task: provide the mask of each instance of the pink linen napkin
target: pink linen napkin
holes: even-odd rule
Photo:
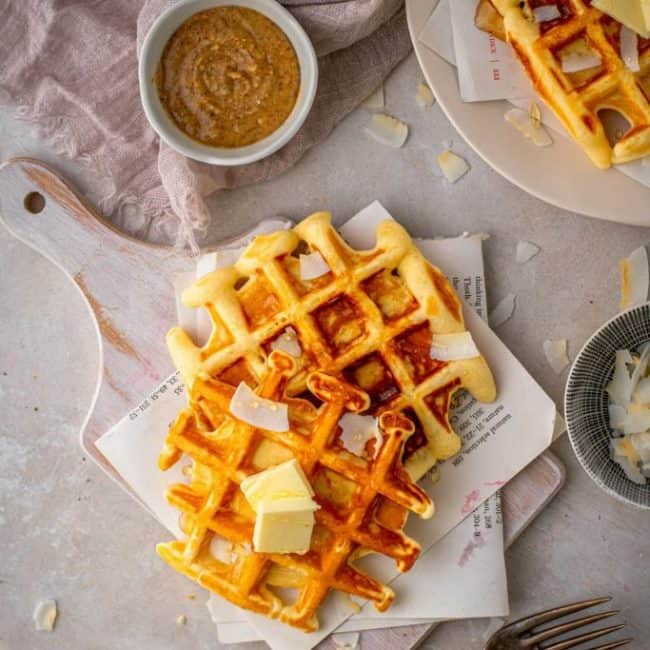
[[[283,0],[311,37],[319,57],[320,80],[314,107],[302,128],[287,145],[266,160],[239,167],[216,167],[189,160],[160,141],[147,122],[140,104],[137,74],[137,49],[155,19],[171,0],[0,0],[0,104],[17,105],[16,116],[33,124],[41,137],[51,142],[61,154],[88,165],[95,180],[82,189],[112,222],[131,235],[156,242],[189,244],[195,250],[211,219],[203,198],[215,192],[268,179],[293,166],[310,147],[326,138],[337,123],[378,87],[393,68],[409,52],[410,44],[401,0]]]

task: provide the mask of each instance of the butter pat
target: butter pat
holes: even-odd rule
[[[314,522],[314,511],[320,507],[313,500],[314,492],[297,459],[292,459],[288,461],[248,477],[241,482],[240,488],[256,514],[256,518],[253,536],[253,547],[256,552],[267,553],[292,553],[303,554],[309,550]]]
[[[296,497],[304,497],[309,499],[314,496],[314,492],[297,460],[291,460],[248,477],[241,482],[240,488],[253,509],[257,512],[259,501],[266,499],[278,499]]]
[[[645,21],[645,28],[650,32],[650,0],[641,0],[641,9],[643,12],[643,18]]]
[[[650,38],[650,24],[648,20],[650,17],[650,0],[593,0],[592,5],[593,6],[612,17],[636,32],[644,38]]]
[[[289,497],[291,498],[270,499],[259,501],[257,508],[257,514],[253,537],[253,544],[256,552],[267,553],[291,553],[304,554],[309,550],[314,522],[314,512],[319,506],[309,497]]]

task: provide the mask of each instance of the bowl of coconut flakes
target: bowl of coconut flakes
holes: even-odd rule
[[[565,412],[569,437],[580,463],[592,479],[609,494],[637,507],[650,509],[650,304],[642,304],[623,311],[602,326],[586,343],[576,358],[570,373],[565,394]]]

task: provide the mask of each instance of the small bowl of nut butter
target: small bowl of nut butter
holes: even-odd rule
[[[259,160],[278,150],[292,138],[306,119],[314,100],[318,77],[317,59],[311,41],[294,17],[275,0],[181,0],[160,15],[147,34],[141,49],[139,67],[140,94],[145,113],[152,127],[166,143],[189,158],[216,165],[241,165]]]

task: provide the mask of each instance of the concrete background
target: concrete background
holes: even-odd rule
[[[62,274],[48,262],[13,239],[0,226],[0,406],[0,650],[79,649],[95,650],[204,649],[218,647],[202,594],[187,580],[170,572],[156,556],[153,547],[167,533],[82,454],[77,435],[92,389],[98,361],[90,322],[84,319],[80,297]],[[390,150],[368,139],[362,130],[370,115],[361,108],[346,119],[325,143],[311,151],[294,169],[269,183],[225,193],[210,200],[214,216],[208,242],[235,235],[265,217],[281,215],[298,219],[316,210],[329,209],[338,223],[377,198],[416,236],[454,235],[467,230],[490,233],[485,245],[488,304],[493,305],[509,291],[518,295],[514,317],[496,331],[560,406],[566,375],[556,376],[545,361],[541,344],[547,338],[567,338],[572,358],[597,326],[616,313],[618,304],[618,260],[650,238],[647,230],[591,220],[551,207],[525,194],[492,171],[465,145],[436,105],[423,112],[413,100],[421,74],[412,54],[386,83],[386,109],[408,123],[412,132],[404,149]],[[603,495],[580,468],[565,437],[553,446],[568,467],[567,486],[507,554],[512,611],[514,616],[575,599],[611,594],[637,640],[630,648],[647,648],[650,635],[650,575],[649,562],[650,516]],[[59,160],[49,147],[31,138],[28,128],[5,112],[0,115],[0,156],[33,155],[54,164],[83,187],[90,173],[71,161]],[[441,625],[427,642],[427,647],[448,650],[480,649],[487,621],[465,621]],[[473,169],[456,185],[448,185],[435,166],[435,158],[448,139]],[[60,616],[54,634],[34,632],[31,616],[36,601],[49,596],[58,599]],[[515,245],[521,239],[535,242],[543,251],[525,266],[515,264]],[[179,614],[187,615],[187,626],[178,627],[175,621]]]

